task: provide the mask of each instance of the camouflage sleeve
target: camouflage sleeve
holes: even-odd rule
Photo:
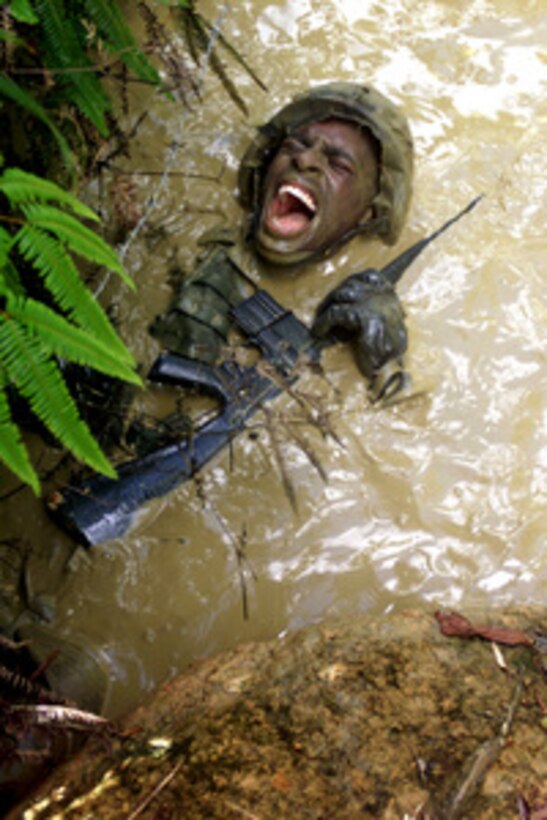
[[[230,309],[252,293],[252,286],[245,274],[232,260],[227,244],[212,244],[200,259],[195,271],[178,286],[171,303],[165,314],[158,316],[151,326],[150,331],[168,350],[193,359],[213,364],[218,361],[222,349],[227,343],[231,322]]]

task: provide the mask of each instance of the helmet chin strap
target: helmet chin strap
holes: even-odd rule
[[[331,245],[323,251],[317,254],[317,257],[329,255],[337,250],[357,235],[366,236],[379,233],[386,227],[388,220],[385,216],[382,217],[374,217],[349,229],[345,234],[338,239]]]
[[[376,234],[383,229],[387,221],[385,217],[373,218],[355,226],[348,231],[326,248],[316,251],[301,251],[294,254],[279,253],[261,250],[254,239],[257,220],[256,212],[249,221],[247,237],[253,244],[256,251],[261,258],[281,267],[293,267],[317,260],[323,259],[331,255],[357,235],[363,235]]]

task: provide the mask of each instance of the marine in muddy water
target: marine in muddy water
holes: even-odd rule
[[[217,364],[228,342],[232,309],[255,290],[256,281],[237,254],[241,243],[252,250],[277,274],[331,254],[356,235],[376,236],[393,245],[402,229],[410,201],[413,165],[413,144],[405,117],[395,105],[375,89],[351,83],[336,83],[320,86],[295,98],[260,129],[245,154],[239,170],[239,196],[248,216],[242,241],[235,232],[217,231],[203,238],[205,250],[193,274],[179,285],[167,313],[155,320],[150,332],[171,352],[210,364]],[[400,369],[407,342],[403,310],[393,287],[377,281],[357,291],[335,289],[321,304],[313,329],[317,335],[347,339],[354,346],[358,367],[374,389],[387,382],[381,371]]]
[[[117,480],[94,476],[49,497],[50,514],[87,547],[121,536],[134,524],[136,510],[149,499],[162,496],[196,473],[243,429],[251,416],[297,377],[296,365],[303,360],[317,361],[324,343],[340,340],[352,344],[358,367],[368,382],[373,400],[399,400],[410,382],[401,362],[407,343],[404,312],[394,289],[401,273],[429,239],[424,239],[381,271],[366,269],[348,277],[321,300],[311,332],[291,311],[291,305],[280,305],[259,283],[251,257],[260,257],[273,276],[328,255],[357,234],[378,235],[388,244],[396,241],[408,210],[412,172],[412,142],[405,118],[393,104],[371,88],[345,83],[319,87],[295,99],[261,128],[245,154],[239,172],[240,199],[249,217],[242,237],[220,228],[203,238],[204,251],[193,274],[179,283],[167,313],[154,321],[151,331],[168,351],[159,356],[148,375],[149,380],[197,389],[220,400],[222,411],[183,439],[146,430],[147,449],[139,447],[140,430],[134,438],[140,456],[119,466]],[[278,374],[271,379],[256,367],[241,366],[230,349],[234,330],[240,332]]]

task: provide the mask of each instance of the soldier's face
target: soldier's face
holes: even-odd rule
[[[372,202],[377,190],[378,166],[374,142],[370,136],[351,123],[341,120],[332,119],[308,124],[286,137],[267,170],[262,191],[262,205],[255,235],[257,249],[261,256],[279,264],[294,264],[332,248],[348,231],[372,217]]]

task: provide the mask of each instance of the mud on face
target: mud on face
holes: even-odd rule
[[[271,161],[264,180],[260,213],[255,234],[255,241],[258,253],[273,263],[288,265],[295,264],[314,255],[325,253],[335,246],[358,225],[370,220],[373,215],[372,202],[377,192],[379,167],[377,142],[369,133],[351,122],[338,119],[330,119],[304,125],[286,137]]]

